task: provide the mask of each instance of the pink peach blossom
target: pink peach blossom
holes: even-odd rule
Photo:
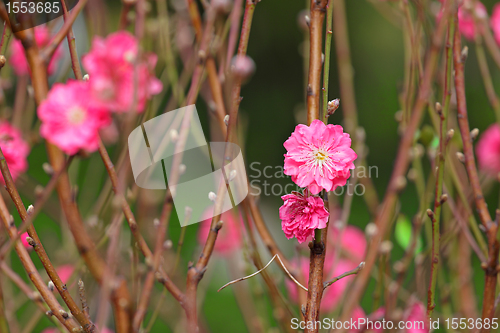
[[[485,172],[494,177],[500,172],[500,125],[496,124],[492,124],[481,136],[477,144],[476,148],[476,152],[478,160],[479,167]]]
[[[475,36],[476,30],[475,18],[471,12],[472,8],[472,2],[469,0],[465,0],[463,4],[459,6],[458,13],[458,25],[460,33],[468,40],[474,40]],[[485,7],[480,1],[475,1],[475,14],[478,20],[486,18],[488,17],[487,11]],[[440,0],[442,4],[442,8],[438,14],[437,19],[439,21],[443,15],[444,1]]]
[[[21,132],[7,122],[0,122],[0,145],[11,174],[13,179],[16,180],[20,174],[24,173],[28,169],[27,156],[29,155],[30,149],[27,143],[23,140]],[[5,183],[2,175],[0,173],[0,182]]]
[[[493,8],[491,17],[490,22],[491,27],[493,31],[496,42],[500,45],[500,3],[496,3]]]
[[[336,282],[326,289],[323,295],[321,303],[321,312],[327,313],[333,310],[339,304],[346,289],[353,277],[352,275]],[[333,260],[325,260],[324,277],[325,282],[326,280],[338,276],[354,268],[351,262],[340,259],[337,264],[332,270]],[[305,258],[301,258],[300,260],[292,260],[292,266],[299,267],[303,276],[306,281],[309,279],[309,260]],[[290,299],[297,304],[298,301],[298,287],[294,282],[289,279],[286,279],[285,283]],[[353,313],[353,318],[360,313]],[[300,292],[307,293],[301,289]]]
[[[30,249],[32,249],[32,246],[28,243],[29,242],[25,239],[29,236],[27,232],[22,233],[19,237],[21,241],[21,242],[25,248],[29,250]]]
[[[466,1],[459,9],[458,12],[459,25],[459,29],[462,35],[469,40],[474,40],[476,31],[475,20],[472,13],[468,10],[466,6],[471,6],[471,4]],[[475,14],[478,19],[487,18],[487,11],[484,5],[479,1],[475,1]]]
[[[420,302],[414,301],[412,305],[407,309],[404,315],[404,320],[407,324],[411,324],[411,328],[406,329],[402,332],[409,333],[425,333],[429,332],[428,321],[426,311],[426,307]],[[418,324],[422,322],[424,323],[424,327]]]
[[[296,237],[299,243],[305,242],[309,237],[314,235],[314,229],[321,229],[325,228],[328,221],[329,213],[325,208],[323,199],[319,197],[310,195],[310,194],[306,187],[302,193],[296,192],[283,196],[284,204],[280,207],[279,212],[280,219],[282,220],[282,228],[287,238]]]
[[[329,241],[331,245],[330,249],[335,249],[335,244],[339,244],[339,237],[340,239],[340,246],[342,251],[347,254],[347,258],[358,264],[364,260],[367,244],[364,232],[356,226],[348,225],[343,231],[339,231],[339,230],[332,227],[328,235]]]
[[[48,328],[44,329],[41,333],[59,333],[59,330],[55,328]]]
[[[69,264],[65,265],[62,265],[57,268],[56,271],[60,278],[63,283],[66,284],[69,280],[73,273],[75,269],[73,265]]]
[[[384,319],[385,313],[385,307],[384,309],[383,307],[376,310],[368,316],[368,317],[369,322],[366,324],[358,327],[357,333],[358,332],[384,333],[383,325],[381,321]],[[357,318],[361,318],[363,317],[359,317]]]
[[[241,233],[243,226],[241,215],[239,218],[231,211],[226,211],[221,216],[220,220],[223,221],[223,225],[218,234],[217,241],[215,244],[214,251],[221,256],[228,256],[235,251],[241,248],[242,238]],[[205,244],[210,230],[213,213],[213,206],[203,213],[203,219],[198,230],[198,242],[201,244]]]
[[[342,126],[338,125],[325,125],[321,120],[314,120],[310,126],[299,124],[290,137],[285,141],[284,146],[287,150],[287,154],[285,154],[284,173],[292,177],[292,179],[299,187],[308,187],[312,194],[317,194],[323,189],[330,191],[334,190],[339,186],[344,186],[350,176],[350,171],[355,167],[353,162],[357,157],[356,153],[350,148],[351,144],[351,140],[348,134],[343,132]]]
[[[50,91],[46,100],[42,102],[38,109],[38,115],[42,123],[40,130],[41,136],[68,154],[75,154],[80,150],[93,151],[97,150],[99,142],[98,130],[110,122],[110,118],[108,113],[105,109],[96,106],[91,103],[89,99],[90,91],[90,86],[88,82],[71,80],[64,84],[55,84]]]
[[[30,73],[29,66],[26,57],[24,49],[20,40],[12,38],[10,47],[11,51],[11,55],[9,61],[17,75],[26,75]],[[39,48],[46,46],[50,42],[51,38],[49,29],[45,26],[39,26],[34,28],[34,34],[36,43]],[[55,52],[50,62],[49,63],[47,71],[49,75],[53,74],[56,68],[58,62],[62,55],[62,51],[60,46]]]
[[[94,38],[90,52],[82,60],[83,64],[89,75],[91,86],[91,96],[95,105],[117,112],[126,112],[131,110],[134,102],[134,90],[135,66],[137,66],[137,111],[142,113],[146,104],[146,100],[162,91],[162,83],[152,73],[157,61],[157,56],[150,53],[144,55],[143,59],[138,59],[139,44],[135,37],[126,31],[120,31],[110,35],[105,39],[98,37]]]

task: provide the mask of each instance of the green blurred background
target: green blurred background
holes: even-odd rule
[[[266,166],[278,167],[283,165],[284,143],[297,123],[296,113],[303,109],[305,101],[303,59],[300,51],[304,41],[304,33],[297,23],[298,13],[307,7],[304,1],[264,0],[257,5],[247,54],[256,62],[256,71],[253,77],[242,89],[241,117],[246,165],[259,161],[261,170]],[[399,110],[398,95],[404,76],[404,55],[402,31],[382,17],[371,2],[358,0],[346,2],[359,121],[366,132],[366,143],[369,148],[368,165],[378,167],[378,177],[373,180],[380,198],[385,193],[399,141],[394,115]],[[200,294],[206,291],[200,315],[203,327],[213,332],[246,332],[245,323],[234,296],[234,289],[229,288],[220,293],[215,292],[221,285],[236,277],[231,270],[237,260],[214,257],[200,287]],[[471,129],[476,127],[483,131],[495,119],[483,87],[472,42],[462,41],[470,46],[466,69],[467,100]],[[76,250],[65,227],[61,228],[56,217],[60,214],[54,195],[51,214],[41,214],[35,224],[51,256],[61,263],[75,263]],[[82,189],[79,199],[84,217],[90,217],[91,206],[87,198],[95,198],[106,177],[98,156],[94,155],[71,166],[71,173]],[[261,196],[259,201],[266,221],[274,236],[289,258],[294,257],[296,240],[287,240],[281,231],[278,209],[282,202],[279,196]],[[151,332],[169,332],[180,331],[174,324],[184,315],[168,295],[162,311]],[[45,184],[49,179],[39,166],[47,160],[43,144],[37,144],[29,157],[29,177]],[[196,240],[197,225],[191,225],[187,230],[181,265],[184,269],[188,262],[197,258],[200,248]],[[413,185],[410,181],[401,195],[401,213],[411,218],[418,210],[418,199]],[[349,223],[364,228],[371,220],[362,198],[355,196]],[[339,97],[339,86],[336,66],[335,49],[333,44],[329,92],[331,98]],[[268,295],[255,300],[260,313],[268,317],[272,326],[276,328]],[[111,26],[118,20],[120,1],[105,2]],[[476,291],[479,303],[482,294],[483,272],[474,258]],[[17,313],[21,322],[29,320],[33,314],[33,306],[26,302]],[[363,309],[369,314],[372,310],[373,282],[363,298]],[[179,224],[174,220],[170,225],[169,237],[176,245],[180,232]],[[500,87],[500,72],[490,60],[490,65],[495,87]],[[498,201],[498,184],[487,198],[492,208]],[[259,289],[265,294],[265,286],[261,278],[250,281],[250,287]],[[200,98],[197,105],[207,128],[206,106]],[[32,332],[39,332],[52,323],[44,317]],[[330,119],[331,123],[342,124],[342,101],[340,110]],[[395,243],[392,260],[402,258],[403,249]],[[12,254],[12,265],[25,278],[18,259]],[[280,270],[273,266],[272,275],[281,283],[284,279]],[[150,309],[154,309],[162,290],[158,285]],[[288,184],[290,179],[268,179],[270,184]],[[130,235],[124,225],[122,237],[125,243],[129,243]],[[81,41],[79,53],[84,53],[89,44]],[[494,1],[484,1],[490,15]],[[89,281],[89,288],[93,288],[91,279],[87,274],[83,277]],[[75,29],[76,34],[86,38],[85,33]],[[252,178],[256,173],[247,168],[248,175]],[[430,163],[426,160],[425,167],[428,175]],[[32,254],[33,261],[41,268],[37,258]],[[262,253],[266,262],[268,255],[263,248]],[[244,270],[253,271],[253,267],[246,265]],[[33,202],[27,195],[24,203]],[[184,281],[179,279],[181,287]]]

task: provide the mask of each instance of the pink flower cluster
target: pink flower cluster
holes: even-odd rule
[[[354,169],[354,161],[357,157],[356,153],[351,149],[351,140],[348,134],[343,132],[343,128],[339,125],[325,125],[321,120],[314,120],[310,126],[298,125],[290,137],[283,143],[287,151],[285,155],[284,174],[291,176],[292,180],[300,187],[305,188],[303,194],[296,192],[282,197],[284,204],[280,209],[280,218],[282,222],[282,228],[287,238],[295,237],[301,243],[307,240],[310,236],[314,236],[314,229],[320,229],[325,228],[329,215],[322,198],[315,196],[323,190],[328,191],[333,191],[339,186],[344,186],[350,176],[350,170]]]
[[[328,235],[327,254],[324,269],[325,274],[324,281],[340,275],[357,267],[365,258],[367,245],[366,239],[363,231],[357,227],[349,225],[340,231],[336,228],[332,228]],[[346,290],[354,276],[350,276],[338,281],[326,289],[322,301],[321,308],[325,313],[330,312],[341,302]],[[309,274],[309,260],[294,260],[296,266],[300,267],[302,275],[308,280]],[[292,300],[297,300],[297,289],[295,284],[291,281],[287,281],[286,286]],[[304,244],[300,248],[305,248]]]
[[[28,75],[30,72],[29,66],[22,43],[19,40],[12,38],[10,49],[11,55],[9,59],[9,63],[11,64],[16,75],[22,76],[23,75]],[[35,41],[38,47],[41,48],[45,47],[51,41],[50,30],[45,26],[39,26],[34,29],[34,35]],[[55,71],[57,63],[62,55],[62,51],[59,47],[55,52],[52,58],[49,63],[47,70],[49,75],[53,74]]]
[[[476,148],[476,152],[479,166],[484,172],[493,177],[496,177],[500,172],[500,124],[493,124],[481,135],[480,139],[477,144]]]
[[[306,187],[303,194],[298,192],[293,192],[282,197],[284,201],[284,205],[280,207],[279,212],[280,218],[282,221],[282,228],[285,234],[288,239],[296,237],[299,243],[303,243],[311,236],[313,236],[315,229],[321,229],[325,228],[328,221],[329,213],[325,208],[323,200],[319,197],[311,195]]]
[[[468,40],[474,40],[477,27],[476,25],[479,25],[479,29],[483,29],[480,21],[486,20],[488,17],[488,13],[486,7],[479,1],[465,0],[458,10],[458,27],[461,34]],[[489,22],[496,41],[500,46],[500,3],[496,3],[493,8],[491,17]],[[443,6],[437,16],[437,20],[439,21],[443,14]],[[444,0],[440,0],[442,4],[444,4]],[[480,30],[479,33],[485,32]]]
[[[11,174],[13,179],[16,180],[18,176],[26,171],[28,167],[27,158],[30,152],[30,148],[27,143],[23,140],[21,132],[6,122],[0,122],[0,145]],[[0,174],[0,181],[5,184],[4,177]]]
[[[94,39],[91,50],[83,59],[84,68],[88,71],[90,79],[86,81],[77,81],[71,80],[64,84],[55,84],[49,93],[47,99],[38,107],[38,115],[42,123],[41,128],[41,136],[68,154],[76,154],[79,150],[92,151],[97,150],[99,142],[99,131],[111,124],[111,112],[125,112],[134,109],[139,112],[143,112],[147,100],[152,96],[161,92],[162,88],[161,82],[153,76],[152,71],[156,63],[156,56],[151,54],[144,55],[145,60],[138,57],[139,44],[135,37],[123,30],[112,34],[105,39],[98,37]],[[137,89],[135,89],[135,77],[137,77]]]
[[[342,231],[333,227],[328,236],[328,249],[325,261],[324,272],[324,281],[331,279],[355,268],[366,257],[367,242],[363,231],[357,227],[348,224]],[[341,306],[350,285],[355,276],[348,276],[336,282],[326,289],[323,295],[320,310],[325,315],[334,311]],[[403,320],[415,322],[420,321],[428,322],[426,315],[426,308],[422,303],[415,300],[412,300],[403,315]],[[367,315],[359,305],[354,310],[351,316],[353,321],[359,318],[369,318],[371,322],[381,321],[385,315],[385,308],[380,308],[372,313]],[[292,260],[292,265],[296,268],[300,269],[302,276],[306,281],[309,279],[309,261],[304,257],[299,257]],[[285,283],[285,285],[289,296],[292,302],[299,304],[299,292],[306,293],[288,278]],[[428,327],[420,328],[421,329],[413,328],[402,331],[406,333],[420,333],[429,332]],[[367,327],[358,327],[358,330],[352,330],[349,332],[367,332]],[[374,329],[373,332],[382,333],[383,329]]]

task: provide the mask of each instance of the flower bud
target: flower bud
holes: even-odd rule
[[[479,129],[475,128],[470,132],[471,139],[474,140],[478,137],[479,133]]]
[[[209,192],[208,196],[209,200],[215,202],[215,201],[217,197],[217,195],[213,192]]]
[[[61,316],[65,319],[69,318],[69,314],[65,311],[61,309],[60,308],[59,312]]]
[[[465,163],[465,155],[463,153],[459,152],[457,152],[456,155],[459,161],[463,163]]]
[[[177,130],[173,129],[169,132],[169,133],[171,141],[174,142],[176,142],[178,139],[179,135]]]
[[[309,30],[310,18],[308,15],[309,11],[305,10],[303,10],[298,14],[297,19],[297,25],[302,29],[305,31],[307,31]]]
[[[340,103],[340,98],[339,100],[338,98],[328,102],[327,107],[327,117],[328,117],[334,114],[335,112],[339,107]]]
[[[185,173],[186,169],[186,165],[184,164],[180,164],[179,167],[179,174],[181,175]]]
[[[0,55],[0,68],[3,68],[5,66],[6,62],[6,57],[4,55]]]
[[[232,6],[232,2],[229,0],[212,0],[211,3],[212,6],[215,11],[222,14],[226,14],[230,12]]]
[[[50,291],[54,291],[55,287],[54,283],[51,281],[48,282],[48,287]]]
[[[255,71],[256,67],[254,61],[248,56],[243,56],[239,55],[234,57],[232,61],[232,72],[237,79],[245,82],[252,76]]]
[[[468,57],[468,47],[466,46],[462,49],[461,56],[461,62],[464,64]]]

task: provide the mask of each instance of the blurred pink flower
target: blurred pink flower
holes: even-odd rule
[[[90,152],[97,150],[99,141],[98,130],[110,122],[110,117],[108,112],[103,108],[92,105],[89,98],[90,92],[90,87],[88,82],[71,80],[64,84],[55,84],[50,91],[46,100],[42,102],[38,109],[38,115],[42,123],[40,130],[41,136],[68,154],[75,154],[82,149]]]
[[[353,162],[357,157],[356,153],[350,148],[351,144],[351,140],[348,134],[343,132],[342,126],[338,125],[325,125],[321,120],[314,120],[310,126],[307,126],[302,124],[298,125],[290,137],[285,141],[284,146],[287,150],[287,154],[285,154],[284,173],[292,177],[292,179],[299,187],[308,187],[312,194],[318,194],[323,188],[327,191],[335,190],[339,186],[344,186],[350,176],[350,171],[355,167]]]
[[[500,45],[500,3],[496,3],[493,8],[491,17],[490,22],[491,27],[493,31],[496,42]]]
[[[479,167],[485,172],[489,174],[494,177],[500,172],[500,124],[493,124],[482,134],[476,146],[476,152],[478,160]]]
[[[302,193],[296,192],[283,196],[284,204],[280,207],[279,212],[280,219],[282,220],[282,228],[287,238],[296,237],[299,243],[305,242],[309,237],[314,235],[314,229],[321,229],[325,228],[328,221],[329,213],[325,208],[323,199],[319,197],[310,195],[310,194],[306,187]]]
[[[138,62],[139,44],[135,37],[126,31],[120,31],[110,35],[105,39],[98,37],[94,38],[90,52],[82,60],[83,64],[89,75],[91,86],[91,94],[93,101],[97,106],[107,108],[112,111],[119,112],[126,112],[131,110],[134,100],[134,65],[137,61],[137,112],[143,112],[148,98],[161,92],[163,83],[151,74],[157,62],[157,55],[150,53],[145,54]]]
[[[465,0],[463,4],[459,7],[458,11],[459,29],[460,33],[468,40],[474,40],[476,31],[475,19],[474,18],[473,13],[471,13],[472,6],[472,2],[469,0]],[[478,20],[487,18],[488,15],[485,6],[479,1],[475,1],[475,13]],[[442,4],[441,9],[437,16],[437,20],[439,21],[443,15],[444,1],[440,0]]]
[[[344,292],[354,276],[349,276],[336,282],[326,289],[323,295],[321,303],[321,313],[327,313],[333,310],[340,302]],[[338,276],[354,268],[351,262],[340,259],[335,267],[332,271],[332,266],[333,262],[330,260],[325,261],[324,276],[324,280],[326,281],[331,278]],[[298,303],[298,291],[307,293],[299,287],[290,279],[286,279],[285,284],[290,298],[293,302]],[[308,281],[309,277],[309,260],[305,258],[301,258],[299,264],[297,263],[297,259],[292,260],[292,266],[300,266],[301,272],[305,280]],[[356,316],[361,314],[358,312],[353,313],[353,318],[357,318]]]
[[[59,330],[55,328],[48,328],[44,329],[41,333],[59,333]]]
[[[331,230],[328,235],[330,245],[329,249],[334,251],[336,244],[340,241],[341,250],[348,255],[348,259],[358,264],[364,260],[367,244],[364,232],[357,227],[348,224],[342,232],[335,228],[331,228]]]
[[[29,250],[30,249],[32,249],[32,246],[28,243],[29,242],[25,239],[29,236],[27,232],[23,232],[25,233],[21,234],[20,238],[21,242],[25,248]]]
[[[30,148],[27,143],[23,140],[21,132],[7,122],[0,122],[0,145],[11,174],[13,179],[16,180],[18,176],[26,171],[28,167],[27,158],[30,152]],[[0,172],[0,181],[5,184],[4,179]]]
[[[74,271],[75,270],[73,265],[69,264],[65,265],[62,265],[57,268],[56,271],[60,278],[63,283],[66,284],[72,275]]]
[[[467,39],[472,40],[475,38],[476,28],[473,15],[474,14],[469,11],[466,6],[471,6],[470,2],[467,1],[459,8],[458,13],[459,25],[459,29],[462,35]],[[484,5],[479,1],[475,1],[475,13],[478,19],[483,19],[487,17],[487,11]]]
[[[223,221],[223,225],[218,234],[217,241],[215,244],[214,251],[222,256],[228,256],[235,251],[241,248],[242,237],[241,234],[242,222],[241,217],[237,218],[232,211],[227,211],[222,214],[220,220]],[[200,224],[198,231],[198,242],[201,244],[205,244],[210,230],[213,213],[213,207],[209,207],[202,215],[203,220]]]
[[[406,310],[404,315],[404,319],[409,328],[402,331],[408,333],[425,333],[429,332],[428,321],[426,311],[426,307],[420,302],[414,301],[412,305]],[[422,322],[424,323],[424,328],[419,324]]]
[[[12,38],[10,47],[11,51],[11,55],[9,61],[17,75],[26,75],[30,73],[29,67],[21,41],[14,38]],[[46,46],[50,42],[51,38],[49,29],[45,26],[37,26],[34,30],[35,39],[36,43],[39,48]],[[62,51],[60,46],[55,52],[48,66],[47,70],[49,75],[53,74],[56,68],[57,63],[61,57]]]
[[[40,333],[58,333],[61,332],[57,329],[55,328],[46,328]],[[110,329],[106,328],[104,328],[104,329],[99,332],[102,333],[114,333],[114,331]]]

